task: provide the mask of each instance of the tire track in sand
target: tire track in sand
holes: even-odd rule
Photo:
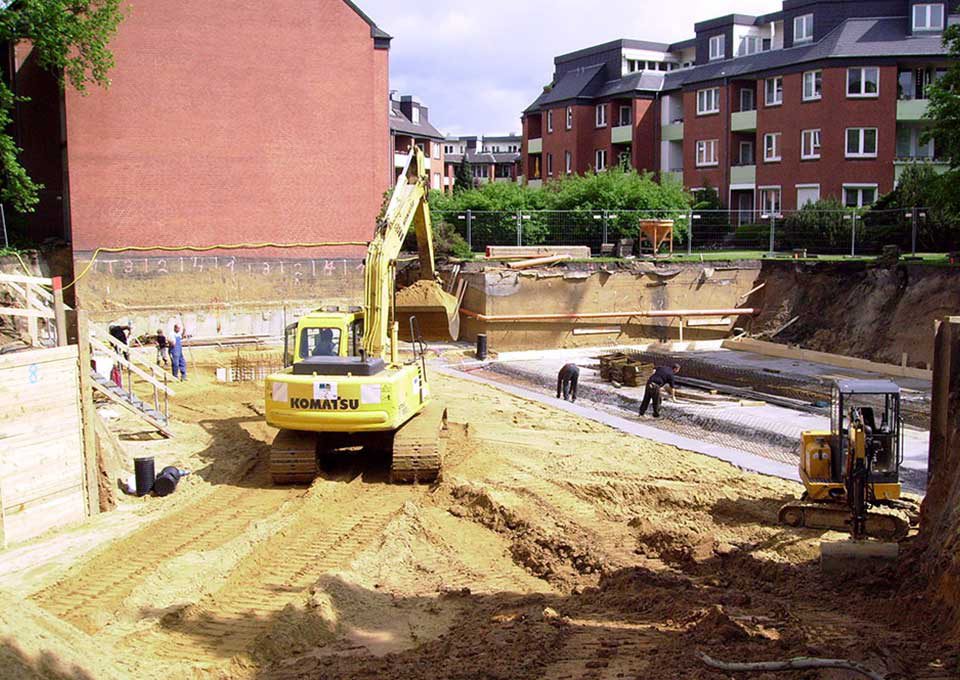
[[[572,619],[569,624],[576,628],[558,651],[556,660],[541,671],[540,677],[562,680],[608,680],[637,677],[651,677],[647,672],[651,651],[663,643],[663,635],[649,626],[608,621],[597,621]]]
[[[261,544],[236,567],[222,587],[199,602],[161,620],[160,625],[150,632],[130,634],[120,644],[139,654],[152,654],[169,661],[216,664],[249,651],[256,639],[271,629],[286,606],[305,603],[309,588],[325,573],[346,566],[354,555],[380,536],[392,517],[400,511],[404,503],[418,496],[416,488],[362,483],[359,477],[328,495],[312,497],[298,510],[298,517],[281,532]]]
[[[33,595],[31,599],[51,613],[92,635],[104,627],[103,621],[120,609],[124,600],[164,562],[187,552],[199,552],[220,547],[243,533],[253,522],[274,515],[284,503],[307,493],[304,489],[280,488],[218,487],[202,499],[180,510],[149,524],[110,546],[107,550],[96,555],[55,584]]]

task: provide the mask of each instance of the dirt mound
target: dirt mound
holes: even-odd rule
[[[451,303],[453,296],[445,292],[436,281],[420,280],[397,292],[396,301],[398,307],[437,307],[444,308]]]
[[[933,353],[931,330],[935,319],[957,311],[957,301],[960,297],[960,278],[955,269],[925,265],[870,266],[860,263],[823,263],[807,264],[764,262],[759,280],[767,285],[748,299],[746,306],[760,308],[762,313],[753,320],[745,320],[751,333],[772,333],[798,316],[797,321],[771,340],[781,343],[801,346],[808,349],[858,357],[898,365],[906,352],[910,366],[925,367],[932,363]]]

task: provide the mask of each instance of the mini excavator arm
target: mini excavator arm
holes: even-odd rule
[[[368,356],[382,358],[396,365],[397,334],[394,295],[397,260],[411,225],[415,225],[421,274],[422,279],[435,279],[434,253],[428,197],[428,177],[423,152],[415,146],[391,195],[390,200],[382,218],[378,221],[374,237],[369,245],[366,260],[364,302],[365,329],[362,345]],[[389,344],[390,356],[386,356]]]

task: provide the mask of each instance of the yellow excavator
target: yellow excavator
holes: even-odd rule
[[[835,382],[832,390],[831,431],[804,431],[801,436],[799,472],[806,490],[801,500],[784,504],[779,511],[779,521],[790,526],[849,532],[857,540],[870,537],[897,542],[907,535],[916,504],[901,498],[900,468],[903,458],[902,422],[900,415],[900,387],[892,382],[883,380],[841,380]]]
[[[431,395],[419,322],[422,318],[430,327],[445,326],[454,341],[459,329],[459,300],[441,289],[436,275],[428,195],[428,176],[422,151],[414,147],[366,252],[363,308],[320,308],[285,329],[285,370],[267,377],[265,388],[265,410],[267,423],[280,429],[270,450],[270,471],[275,484],[310,483],[318,473],[318,460],[338,449],[391,450],[390,480],[394,482],[431,482],[439,477],[442,464],[441,434],[446,422],[446,406]],[[411,225],[415,225],[421,278],[412,288],[416,291],[412,308],[398,309],[395,288],[397,262]],[[401,314],[413,343],[412,355],[401,360],[398,345]],[[438,316],[444,320],[440,325],[429,317]]]

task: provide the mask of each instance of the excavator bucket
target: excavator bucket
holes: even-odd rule
[[[460,301],[457,297],[443,290],[438,282],[430,280],[420,280],[414,284],[397,292],[395,312],[399,327],[400,338],[405,341],[411,341],[410,332],[410,318],[416,316],[423,341],[455,341],[459,339],[460,325],[460,317],[459,313]]]

